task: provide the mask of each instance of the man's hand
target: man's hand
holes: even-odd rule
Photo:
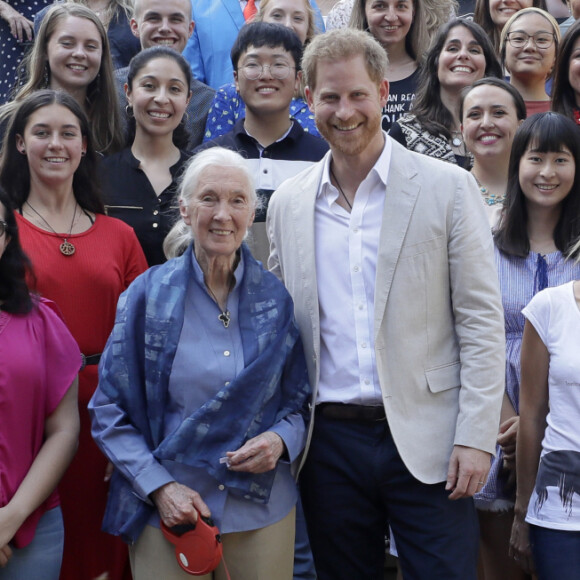
[[[490,467],[490,463],[491,455],[481,450],[458,445],[454,445],[449,464],[446,486],[446,490],[451,491],[448,499],[453,500],[467,497],[471,497],[482,488],[485,483]]]
[[[170,482],[150,494],[151,498],[157,506],[160,516],[166,526],[171,527],[181,524],[195,524],[197,520],[197,513],[196,509],[205,517],[210,517],[211,513],[208,507],[203,501],[197,492],[184,485],[174,482]]]
[[[234,452],[227,452],[226,455],[229,460],[229,468],[233,471],[237,471],[255,473],[262,473],[270,471],[276,467],[278,460],[284,451],[285,447],[281,438],[278,434],[271,431],[267,431],[247,441],[241,448]]]

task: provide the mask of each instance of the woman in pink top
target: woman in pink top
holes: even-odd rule
[[[30,296],[25,280],[29,262],[20,247],[15,217],[4,197],[0,195],[0,579],[37,578],[57,580],[59,576],[64,534],[62,519],[56,487],[74,455],[78,441],[79,421],[77,406],[77,374],[81,365],[80,351],[53,304]]]

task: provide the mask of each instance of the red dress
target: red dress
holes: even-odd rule
[[[83,233],[66,236],[76,249],[73,256],[64,256],[59,249],[64,237],[39,228],[16,213],[22,247],[32,261],[36,279],[36,289],[41,295],[54,301],[62,311],[66,323],[84,355],[100,354],[113,327],[118,297],[137,276],[148,268],[139,243],[132,229],[119,220],[97,214],[94,225]],[[65,544],[61,580],[93,580],[101,575],[108,580],[131,579],[127,548],[119,538],[106,534],[100,530],[106,504],[108,485],[104,480],[107,461],[92,439],[87,405],[98,384],[97,365],[89,365],[79,375],[79,408],[81,423],[78,451],[59,486],[65,529]]]

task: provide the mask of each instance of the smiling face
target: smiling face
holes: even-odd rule
[[[369,31],[382,46],[386,48],[402,44],[404,44],[407,35],[413,22],[414,8],[412,0],[367,0],[365,7],[365,13],[369,28]]]
[[[236,88],[246,105],[246,110],[252,114],[258,116],[269,113],[289,112],[289,105],[298,87],[299,81],[296,72],[296,66],[293,56],[281,46],[275,47],[264,46],[257,48],[250,45],[247,50],[241,54],[238,63],[237,69],[234,73]],[[258,79],[251,80],[246,77],[245,66],[250,70],[255,67],[262,67],[266,65]],[[288,74],[284,79],[275,78],[276,69],[290,67]]]
[[[137,3],[135,16],[130,23],[134,35],[139,38],[141,45],[143,49],[158,45],[167,46],[179,53],[183,52],[188,40],[194,30],[194,24],[191,18],[191,8],[189,0],[141,0]]]
[[[196,189],[187,206],[180,201],[180,212],[185,223],[191,227],[195,243],[195,252],[200,263],[219,258],[234,260],[235,253],[241,245],[245,235],[254,218],[254,209],[250,201],[249,184],[246,176],[239,168],[227,166],[210,166],[201,173]]]
[[[48,42],[47,48],[48,62],[50,70],[50,88],[63,90],[74,93],[80,89],[86,89],[91,82],[95,79],[100,70],[102,54],[102,42],[99,31],[94,23],[87,19],[74,16],[67,16],[58,23]]]
[[[267,5],[264,12],[263,21],[271,23],[283,25],[294,30],[303,45],[306,41],[309,25],[309,15],[305,4],[305,0],[270,0]]]
[[[309,107],[314,114],[317,127],[321,134],[330,145],[334,155],[341,154],[348,156],[367,156],[371,159],[379,154],[382,149],[384,142],[381,130],[381,112],[387,101],[388,95],[388,83],[385,79],[379,85],[370,78],[363,55],[357,55],[348,59],[332,61],[322,60],[318,63],[314,89],[306,88],[306,95]]]
[[[459,25],[452,28],[448,34],[440,54],[437,74],[442,89],[453,91],[458,91],[483,77],[486,69],[486,62],[482,47],[473,36],[470,30],[463,26]]]
[[[512,15],[524,8],[531,7],[533,3],[532,0],[489,0],[489,10],[491,19],[500,33],[503,27]]]
[[[514,136],[518,126],[521,122],[518,118],[515,104],[511,95],[504,89],[491,85],[481,85],[471,90],[465,98],[463,111],[462,128],[464,138],[467,148],[474,155],[476,159],[480,156],[495,156],[504,159],[509,157]]]
[[[505,52],[505,61],[506,67],[514,78],[537,78],[539,82],[544,82],[554,67],[556,55],[556,42],[547,48],[538,48],[534,41],[530,38],[523,47],[517,48],[513,47],[510,42],[506,39]],[[549,21],[540,14],[531,12],[518,17],[512,24],[509,30],[509,34],[523,32],[530,36],[542,33],[552,36],[554,31]]]
[[[55,186],[65,184],[70,180],[71,186],[74,174],[80,163],[82,155],[86,152],[86,140],[82,135],[79,120],[68,108],[57,104],[51,104],[35,111],[29,118],[24,131],[24,135],[16,135],[16,145],[19,152],[27,156],[31,180],[31,184],[38,183]]]
[[[570,192],[574,182],[575,172],[575,158],[567,147],[562,146],[561,151],[544,153],[536,151],[533,143],[521,158],[519,165],[519,178],[520,186],[525,197],[528,208],[539,208],[552,209],[558,207]]]
[[[178,64],[172,58],[157,58],[149,61],[138,71],[133,80],[131,89],[127,88],[126,92],[128,104],[132,106],[138,133],[154,136],[160,136],[172,134],[183,118],[190,96],[186,78]]]
[[[580,35],[575,41],[570,56],[568,68],[568,77],[570,85],[574,91],[575,97],[576,105],[580,107]]]

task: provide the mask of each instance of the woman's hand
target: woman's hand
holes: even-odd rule
[[[211,513],[208,507],[203,501],[198,493],[187,486],[175,482],[171,482],[149,494],[156,505],[162,520],[166,526],[171,527],[181,524],[195,524],[197,520],[197,510],[205,517],[211,517]]]
[[[280,436],[272,431],[267,431],[247,441],[241,448],[234,452],[227,452],[226,455],[229,460],[229,468],[233,471],[256,473],[262,473],[270,471],[275,468],[280,457],[285,449],[284,442]]]
[[[0,508],[0,567],[5,567],[12,555],[12,550],[9,544],[23,522],[21,518],[19,519],[15,517],[9,503],[6,507]]]
[[[0,1],[0,15],[9,25],[11,33],[19,42],[23,42],[24,40],[33,41],[34,29],[33,23],[5,2]]]
[[[534,567],[529,538],[529,524],[525,522],[525,516],[516,513],[512,527],[509,552],[510,555],[526,573],[531,574],[534,572]]]
[[[510,469],[515,469],[515,459],[517,435],[519,426],[519,416],[516,415],[509,418],[500,425],[497,441],[501,448],[502,448],[505,466]]]

